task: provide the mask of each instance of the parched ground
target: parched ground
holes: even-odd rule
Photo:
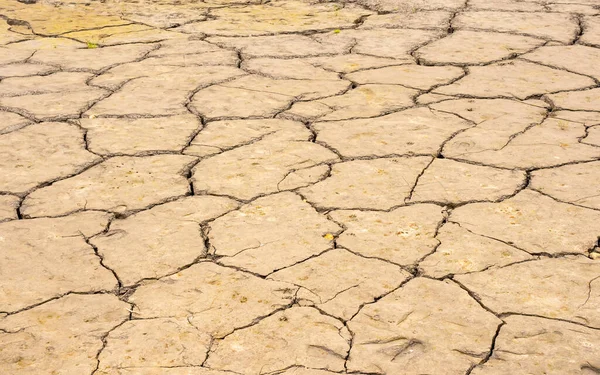
[[[540,375],[600,374],[600,4],[599,0],[359,0],[351,2],[208,0],[0,0],[0,375],[218,375],[237,374]]]

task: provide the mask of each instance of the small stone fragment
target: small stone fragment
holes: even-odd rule
[[[170,276],[155,281],[146,283],[137,288],[129,300],[136,305],[135,316],[143,319],[163,317],[186,318],[190,324],[200,331],[216,337],[226,336],[236,329],[250,324],[257,319],[289,305],[292,301],[297,288],[290,284],[261,279],[253,275],[230,268],[219,266],[210,262],[203,262]]]
[[[359,309],[363,304],[372,302],[377,298],[393,290],[411,276],[399,267],[379,260],[362,258],[342,249],[333,250],[304,262],[271,274],[269,278],[275,280],[288,282],[302,287],[299,291],[297,297],[301,305],[314,305],[331,315],[347,320],[357,313]]]
[[[436,237],[440,243],[435,252],[419,263],[419,268],[428,276],[435,278],[441,278],[453,274],[461,274],[481,271],[493,267],[498,267],[534,258],[525,252],[510,246],[502,242],[472,233],[455,223],[446,223],[440,229]]]
[[[332,219],[348,228],[338,238],[337,245],[369,258],[383,259],[401,265],[409,265],[435,250],[439,242],[435,238],[438,227],[444,218],[442,207],[430,204],[419,204],[405,207],[401,207],[389,212],[375,212],[347,210],[330,212]]]
[[[339,372],[344,370],[345,358],[349,349],[350,334],[345,326],[339,320],[320,314],[317,310],[307,307],[295,307],[277,313],[262,320],[257,324],[235,332],[224,339],[216,343],[207,362],[207,367],[233,371],[240,373],[268,373],[286,369],[295,365],[334,371]]]
[[[86,242],[86,238],[103,230],[108,223],[111,215],[101,212],[86,211],[65,217],[49,219],[17,220],[0,223],[0,238],[3,250],[0,254],[0,277],[3,281],[0,290],[0,311],[12,312],[72,292],[91,292],[112,290],[118,284],[112,273],[100,265],[100,259],[96,256],[93,248]]]
[[[91,374],[97,366],[97,354],[103,347],[102,337],[115,327],[128,319],[130,305],[119,300],[116,296],[107,294],[82,295],[72,294],[25,311],[0,319],[0,372],[4,374],[34,375],[47,374]]]
[[[586,254],[597,243],[600,230],[600,212],[564,203],[557,202],[551,198],[530,190],[524,190],[515,196],[500,203],[475,203],[460,207],[452,211],[450,220],[458,223],[464,228],[474,233],[496,239],[511,244],[530,253],[560,254],[565,253],[577,253]]]
[[[513,374],[519,373],[542,374],[564,374],[568,373],[593,374],[600,366],[600,339],[596,330],[565,322],[534,317],[514,315],[504,318],[506,323],[501,329],[495,343],[495,348],[489,360],[472,371],[472,375]]]
[[[47,122],[28,126],[0,137],[0,191],[18,193],[23,193],[43,183],[74,174],[95,162],[99,161],[99,157],[87,151],[83,140],[84,133],[77,127],[66,123],[57,123]]]
[[[391,158],[367,160],[358,160],[334,164],[331,173],[330,177],[311,186],[300,189],[299,192],[311,203],[323,208],[354,209],[359,208],[388,209],[403,204],[415,183],[418,176],[431,161],[431,157],[408,157],[404,158]]]
[[[473,201],[496,201],[513,194],[526,183],[526,175],[523,171],[500,169],[458,162],[447,159],[435,159],[419,179],[411,198],[411,202],[428,201],[456,204]]]
[[[291,265],[321,253],[333,247],[332,241],[323,237],[328,233],[338,234],[342,229],[333,222],[320,215],[307,203],[303,202],[300,197],[292,193],[281,193],[259,199],[221,217],[210,223],[209,239],[212,246],[211,252],[218,256],[221,263],[238,267],[264,275]]]
[[[125,213],[146,208],[173,198],[183,196],[189,193],[189,183],[185,176],[191,164],[195,163],[195,158],[182,155],[158,155],[143,157],[115,157],[107,160],[73,177],[55,183],[49,186],[39,189],[27,196],[23,204],[22,212],[26,217],[45,216],[57,216],[83,209],[94,209]]]
[[[482,272],[456,276],[456,280],[478,296],[482,303],[496,313],[507,313],[528,314],[572,321],[596,328],[600,328],[600,295],[597,288],[600,283],[600,263],[585,257],[570,256],[558,258],[543,258],[538,260],[514,264],[505,267],[492,269]]]
[[[98,250],[106,265],[115,271],[124,285],[131,285],[145,278],[159,278],[193,262],[198,258],[204,256],[206,251],[200,226],[202,222],[219,216],[238,207],[238,203],[228,198],[205,196],[192,196],[153,207],[122,220],[112,221],[109,231],[89,240]]]
[[[348,323],[350,329],[354,334],[352,347],[347,365],[348,371],[360,371],[370,373],[378,373],[414,375],[428,373],[439,373],[456,374],[463,373],[486,357],[490,349],[494,335],[501,321],[493,315],[485,310],[463,290],[451,281],[438,281],[425,278],[419,278],[410,281],[404,286],[374,303],[366,306]]]

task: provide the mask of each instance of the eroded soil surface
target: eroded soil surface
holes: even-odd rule
[[[304,0],[0,0],[0,375],[181,375],[274,374],[297,375],[358,374],[419,375],[600,374],[600,3],[596,0],[362,0],[343,2],[312,2]]]

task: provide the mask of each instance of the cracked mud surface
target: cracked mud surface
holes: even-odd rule
[[[600,374],[600,3],[596,0],[339,0],[178,0],[5,0],[0,2],[0,373],[10,375],[288,375],[549,374]]]

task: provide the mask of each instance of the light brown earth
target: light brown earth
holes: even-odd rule
[[[600,375],[600,1],[594,0],[335,0],[0,0],[0,375],[421,375]]]

